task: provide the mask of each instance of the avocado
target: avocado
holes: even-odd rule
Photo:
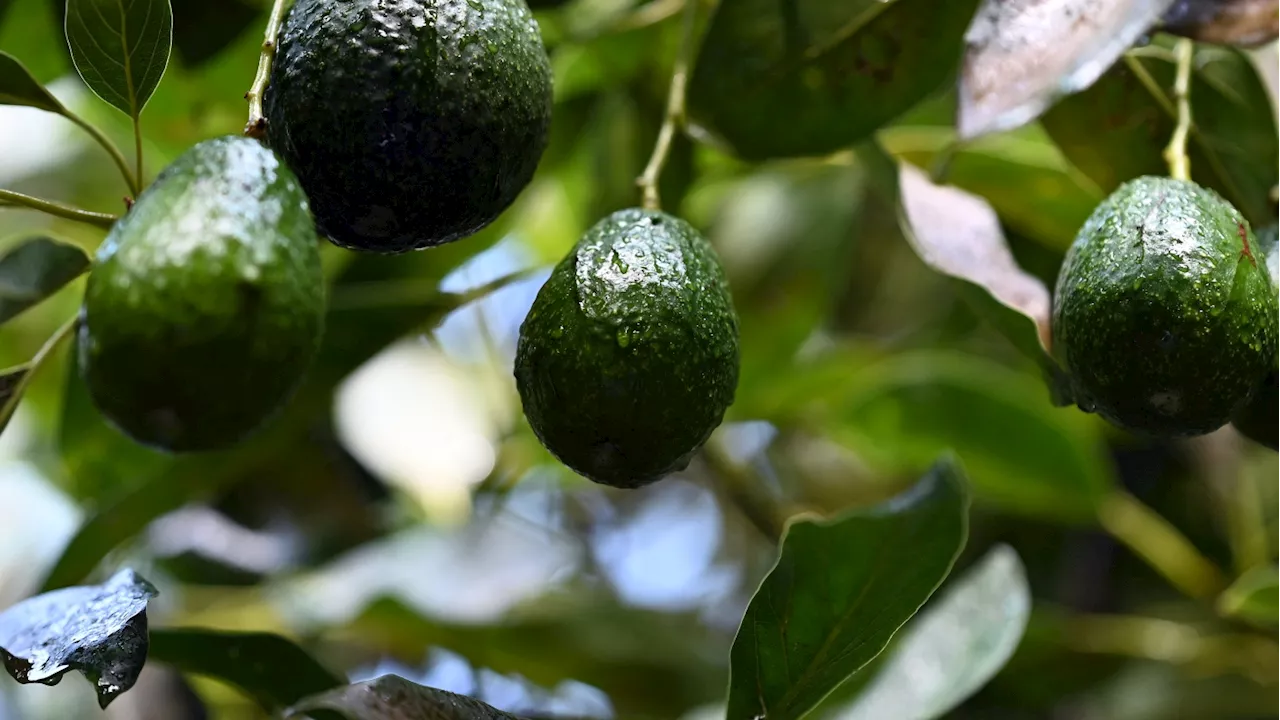
[[[739,366],[738,325],[724,272],[710,243],[685,221],[658,211],[631,209],[616,212],[597,223],[553,270],[521,326],[514,372],[526,417],[542,444],[568,467],[598,483],[627,488],[645,485],[683,468],[719,424],[735,395]]]
[[[174,452],[221,449],[247,436],[284,403],[297,386],[320,341],[325,307],[318,241],[305,195],[295,177],[269,149],[244,137],[225,137],[198,143],[165,168],[124,217],[114,225],[98,251],[80,312],[79,367],[95,405],[115,426],[142,444]]]
[[[533,16],[523,0],[298,0],[285,19],[264,100],[268,141],[298,176],[311,201],[319,231],[341,247],[383,253],[398,253],[446,243],[473,234],[494,220],[530,181],[547,142],[552,103],[550,64]]]
[[[1068,371],[1078,405],[1134,432],[1158,436],[1191,436],[1220,428],[1275,363],[1277,348],[1277,296],[1250,226],[1236,209],[1214,192],[1187,181],[1161,177],[1142,177],[1122,185],[1093,211],[1067,253],[1057,281],[1053,319],[1053,351]]]
[[[1236,430],[1259,445],[1280,451],[1280,359],[1277,359],[1266,379],[1251,400],[1230,419]],[[1258,255],[1266,259],[1267,272],[1271,274],[1271,285],[1280,298],[1280,222],[1261,229],[1258,233]]]

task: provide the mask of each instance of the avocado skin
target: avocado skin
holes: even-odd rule
[[[298,0],[285,20],[264,101],[269,142],[297,174],[309,196],[319,230],[334,243],[348,248],[384,253],[398,253],[450,242],[472,234],[494,220],[530,181],[546,144],[552,105],[550,64],[535,22],[524,0]]]
[[[1190,182],[1160,177],[1142,177],[1120,187],[1092,212],[1067,254],[1058,279],[1053,320],[1054,351],[1071,375],[1078,405],[1134,432],[1159,436],[1188,436],[1212,432],[1226,423],[1235,407],[1247,399],[1256,383],[1274,366],[1277,344],[1277,297],[1246,219],[1218,194]],[[1251,254],[1243,253],[1247,237]]]
[[[295,177],[273,153],[252,139],[226,136],[197,144],[168,166],[110,232],[99,249],[80,312],[79,367],[95,404],[114,426],[144,445],[175,452],[211,450],[229,446],[247,436],[291,396],[316,350],[322,333],[325,303],[317,239],[305,196]]]
[[[1260,445],[1280,452],[1280,356],[1271,367],[1271,371],[1251,400],[1241,408],[1231,421],[1237,431]],[[1258,251],[1262,257],[1267,259],[1267,272],[1271,274],[1272,289],[1280,300],[1280,222],[1261,229],[1258,233]]]
[[[724,272],[710,244],[687,222],[657,211],[630,209],[613,213],[595,225],[556,267],[538,294],[520,330],[514,374],[528,421],[542,444],[568,467],[596,482],[622,488],[639,488],[685,466],[718,425],[734,399],[739,369],[738,325]]]

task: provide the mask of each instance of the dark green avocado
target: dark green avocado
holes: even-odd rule
[[[297,0],[285,20],[264,101],[269,142],[297,174],[309,196],[320,232],[341,247],[384,253],[397,253],[442,244],[470,235],[494,220],[530,181],[546,144],[552,105],[550,65],[535,21],[524,0]]]
[[[80,314],[79,367],[95,404],[114,425],[141,443],[173,452],[221,449],[247,436],[286,401],[298,384],[320,341],[324,312],[324,292],[317,238],[304,193],[293,174],[256,140],[228,136],[195,145],[165,169],[110,232],[99,249]]]
[[[683,468],[720,423],[736,392],[739,364],[737,319],[721,265],[711,245],[687,222],[661,212],[633,209],[615,212],[594,226],[558,265],[540,291],[520,331],[514,371],[529,425],[546,448],[570,468],[594,481],[617,487],[637,488]]]
[[[1230,423],[1245,437],[1272,450],[1280,451],[1280,360],[1277,360],[1253,398],[1236,413]],[[1272,286],[1280,298],[1280,222],[1258,230],[1258,256],[1266,258],[1267,272],[1271,274]]]
[[[1247,220],[1218,194],[1190,182],[1161,177],[1143,177],[1124,184],[1098,206],[1080,231],[1066,257],[1057,282],[1053,320],[1054,352],[1069,372],[1078,405],[1134,432],[1160,436],[1189,436],[1210,432],[1227,423],[1236,407],[1247,400],[1259,380],[1274,367],[1277,348],[1277,295]]]

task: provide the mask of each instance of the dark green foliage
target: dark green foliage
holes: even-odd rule
[[[569,467],[595,481],[621,487],[639,487],[683,468],[719,423],[732,402],[738,378],[738,326],[721,265],[709,243],[686,222],[661,212],[632,209],[616,212],[595,225],[553,271],[521,327],[515,373],[526,416],[541,442]]]
[[[24,242],[0,257],[0,324],[6,321],[49,296],[86,271],[89,266],[89,259],[82,250],[74,246],[47,238],[39,237]]]
[[[1234,409],[1275,362],[1277,341],[1277,295],[1247,221],[1217,194],[1189,182],[1159,177],[1146,177],[1123,185],[1094,211],[1067,255],[1057,284],[1053,325],[1055,354],[1063,360],[1073,382],[1077,404],[1131,430],[1159,435],[1193,435],[1211,432],[1226,423]]]
[[[1248,401],[1236,411],[1232,418],[1232,425],[1241,433],[1252,440],[1273,450],[1277,450],[1279,433],[1278,420],[1280,416],[1280,401],[1277,383],[1277,372],[1274,368],[1257,387]]]
[[[437,245],[471,235],[495,219],[530,181],[546,143],[551,113],[551,74],[537,26],[523,0],[344,1],[334,0],[298,0],[284,23],[265,103],[270,143],[297,173],[311,201],[320,233],[341,246],[390,254]]]
[[[173,451],[209,450],[230,445],[256,429],[296,388],[319,343],[324,310],[324,292],[316,239],[305,199],[295,178],[271,152],[249,138],[226,137],[198,144],[168,167],[105,239],[88,284],[82,313],[79,362],[94,402],[113,423],[140,442]]]

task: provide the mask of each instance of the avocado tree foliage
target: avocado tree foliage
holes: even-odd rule
[[[366,667],[370,658],[420,658],[429,645],[544,687],[581,679],[603,692],[617,717],[860,718],[992,717],[1006,707],[1037,718],[1062,710],[1093,717],[1257,717],[1274,708],[1277,604],[1275,490],[1277,335],[1277,92],[1256,53],[1276,40],[1276,4],[1255,0],[537,0],[272,1],[16,0],[0,3],[0,103],[84,130],[104,159],[72,201],[48,196],[41,182],[1,189],[0,288],[0,428],[33,427],[49,441],[32,453],[89,510],[28,597],[0,612],[0,659],[17,682],[53,684],[71,669],[86,675],[104,709],[153,663],[233,688],[271,716],[387,720],[583,716],[578,706],[522,707],[475,683],[463,694]],[[464,502],[500,508],[524,487],[551,476],[546,495],[587,546],[640,499],[689,480],[714,501],[735,583],[703,616],[631,608],[586,569],[533,610],[469,624],[436,618],[389,595],[308,636],[283,622],[205,622],[183,591],[218,584],[249,587],[241,619],[290,586],[269,571],[238,579],[158,563],[150,581],[121,563],[166,516],[204,502],[249,519],[259,503],[286,508],[308,538],[310,567],[415,532],[393,514],[375,462],[342,444],[334,398],[404,337],[432,337],[455,312],[522,286],[530,269],[555,265],[521,308],[517,347],[501,360],[508,417],[487,477]],[[511,241],[532,260],[458,291],[459,272]],[[1126,716],[1114,698],[1157,683],[1159,699]],[[377,502],[354,496],[352,476],[381,489]]]

